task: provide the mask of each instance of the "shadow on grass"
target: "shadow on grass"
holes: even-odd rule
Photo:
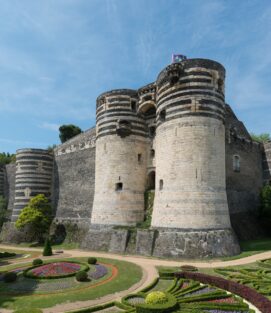
[[[242,252],[258,252],[271,251],[271,238],[263,238],[259,239],[246,241],[241,241],[240,244]]]
[[[18,296],[28,296],[32,294],[37,288],[39,283],[40,282],[34,279],[29,279],[25,278],[22,274],[22,269],[19,273],[16,281],[14,282],[7,283],[3,281],[3,279],[4,273],[8,272],[6,271],[2,271],[1,273],[1,267],[0,270],[0,308],[11,308],[13,306],[12,303],[18,299]],[[2,266],[3,264],[2,262],[0,265]],[[8,264],[4,264],[6,265],[10,264],[6,262]],[[1,309],[0,310],[1,313]]]

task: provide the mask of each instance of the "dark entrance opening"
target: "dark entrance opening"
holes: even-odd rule
[[[151,171],[148,175],[147,184],[147,190],[155,190],[155,171]]]

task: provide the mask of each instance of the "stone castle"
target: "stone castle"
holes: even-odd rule
[[[240,251],[235,233],[243,239],[259,231],[253,220],[253,214],[257,209],[260,188],[271,180],[271,142],[264,144],[253,141],[245,127],[237,118],[229,105],[225,103],[225,69],[220,63],[206,59],[187,59],[167,66],[158,76],[156,81],[137,90],[122,89],[106,92],[97,97],[96,114],[96,127],[89,130],[56,147],[53,152],[39,149],[21,149],[17,151],[16,165],[10,164],[0,169],[0,191],[8,200],[8,209],[11,213],[10,221],[4,224],[1,235],[3,241],[15,241],[25,236],[14,229],[14,224],[20,212],[32,196],[42,193],[51,199],[55,215],[51,231],[58,240],[76,241],[84,248],[124,253],[170,257],[200,257],[233,255]],[[146,218],[146,190],[153,190],[154,198],[150,228],[139,227]]]

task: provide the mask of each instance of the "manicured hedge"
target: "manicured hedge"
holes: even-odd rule
[[[158,270],[159,276],[160,278],[167,279],[173,279],[175,276],[176,271],[171,270],[166,268],[164,269],[165,268],[161,268]]]
[[[176,277],[181,278],[185,278],[195,280],[207,284],[215,286],[224,290],[226,290],[241,297],[245,299],[254,305],[263,313],[271,313],[271,301],[265,297],[254,290],[248,287],[235,282],[230,280],[227,280],[223,278],[209,275],[200,273],[190,272],[179,272],[181,273],[176,273]]]
[[[89,257],[88,260],[88,264],[90,264],[95,265],[97,262],[97,258],[93,257]]]
[[[105,304],[96,306],[94,307],[81,309],[74,311],[68,312],[71,313],[90,313],[99,311],[116,306],[120,308],[120,309],[129,310],[130,310],[130,306],[126,306],[117,302],[112,302]]]
[[[168,300],[167,301],[166,303],[154,304],[137,304],[136,308],[136,312],[139,313],[167,313],[172,312],[178,309],[179,307],[179,305],[176,298],[172,295],[168,293],[166,295]]]
[[[38,266],[43,264],[43,263],[42,259],[34,259],[32,263],[34,267],[35,266]]]
[[[6,258],[15,257],[16,255],[16,253],[2,252],[0,252],[0,260],[2,258]]]
[[[114,306],[114,302],[112,302],[102,305],[96,306],[91,308],[87,308],[73,311],[68,312],[71,313],[90,313],[98,311],[109,308]]]
[[[141,290],[141,292],[145,292],[145,293],[149,291],[155,287],[159,281],[159,277],[158,277],[154,279],[148,286]]]
[[[88,276],[86,272],[82,270],[82,271],[77,272],[75,276],[77,281],[82,282],[83,282],[88,280]]]
[[[35,268],[41,266],[39,265],[37,266],[33,266],[28,268],[23,271],[23,275],[26,277],[36,279],[52,279],[65,278],[75,276],[77,272],[69,274],[64,275],[60,275],[49,277],[40,277],[33,275],[30,271]],[[73,261],[66,261],[70,263],[75,263],[81,265],[80,271],[86,271],[86,273],[89,269],[89,267],[87,264]],[[50,263],[45,263],[45,265],[48,264],[53,263],[55,262],[48,262]],[[58,261],[61,262],[61,260]],[[65,262],[64,260],[63,262]]]
[[[193,272],[198,271],[198,268],[194,266],[190,265],[183,265],[179,267],[181,268],[180,269],[183,271],[188,271],[186,272],[191,271]]]

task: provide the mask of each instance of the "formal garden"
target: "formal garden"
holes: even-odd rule
[[[11,249],[8,253],[1,252],[0,257],[3,261],[16,260],[18,262],[0,266],[0,307],[18,313],[39,313],[59,305],[81,301],[81,309],[66,309],[60,312],[85,313],[91,312],[112,313],[124,312],[133,313],[175,312],[180,313],[254,313],[259,312],[266,313],[271,312],[271,289],[271,259],[260,261],[247,265],[210,269],[212,268],[197,268],[193,266],[157,267],[159,275],[146,288],[136,288],[136,294],[127,290],[142,280],[143,272],[139,266],[130,262],[103,258],[89,257],[65,257],[53,255],[48,257],[32,258],[31,262],[22,258],[23,254],[18,254]],[[87,309],[83,301],[98,300],[107,295],[111,295],[126,290],[126,295],[119,300],[113,297],[104,304],[91,305]]]
[[[43,260],[41,259],[35,259],[30,263],[10,264],[6,266],[1,266],[0,279],[0,307],[10,309],[16,309],[29,308],[29,309],[50,307],[65,302],[82,301],[95,299],[124,290],[128,289],[142,279],[142,272],[141,268],[134,264],[122,261],[107,259],[97,259],[92,257],[86,258],[59,258],[55,259],[52,255],[52,259]]]

